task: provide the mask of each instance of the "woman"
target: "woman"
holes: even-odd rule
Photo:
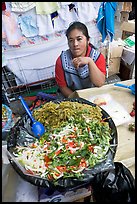
[[[75,90],[76,90],[93,87],[95,86],[99,87],[103,85],[105,81],[106,69],[106,65],[104,56],[98,51],[95,48],[89,41],[90,38],[88,32],[87,28],[83,23],[79,22],[73,22],[69,27],[66,32],[66,34],[68,42],[69,49],[65,51],[62,51],[61,55],[58,58],[56,62],[55,71],[55,78],[60,90],[64,97],[69,97],[71,93]]]

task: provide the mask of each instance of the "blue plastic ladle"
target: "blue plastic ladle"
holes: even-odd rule
[[[127,88],[131,90],[132,94],[136,95],[135,94],[135,84],[133,84],[130,86],[128,86],[123,84],[117,83],[113,84],[116,86]]]
[[[19,100],[20,98],[21,102],[25,109],[27,113],[31,119],[33,123],[32,124],[32,128],[31,126],[32,130],[32,131],[35,137],[37,137],[39,139],[45,132],[45,128],[41,122],[40,124],[40,122],[35,120],[33,117],[31,112],[27,104],[21,95],[20,97],[19,95]]]

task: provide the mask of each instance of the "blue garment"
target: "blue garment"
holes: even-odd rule
[[[115,13],[117,6],[117,2],[102,2],[99,9],[98,13],[97,22],[97,26],[99,30],[102,35],[102,41],[103,43],[109,33],[110,39],[111,43],[112,42],[114,35],[114,25],[115,17]]]
[[[32,18],[34,17],[30,15],[28,16],[19,16],[18,18],[18,22],[20,25],[21,31],[22,29],[22,34],[27,37],[33,37],[38,35],[38,28],[36,23],[36,19]]]

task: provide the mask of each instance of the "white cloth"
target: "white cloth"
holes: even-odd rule
[[[7,61],[5,57],[4,48],[2,46],[2,67],[7,65]]]
[[[54,27],[54,32],[62,31],[66,28],[64,28],[64,23],[63,18],[62,20],[59,14],[58,16],[53,19]]]
[[[64,22],[64,29],[67,29],[69,27],[70,23],[75,22],[73,21],[78,21],[78,19],[79,21],[78,16],[75,10],[74,9],[73,7],[70,12],[69,10],[69,6],[67,5],[63,6],[58,10],[58,13],[60,17]]]
[[[11,10],[14,12],[24,12],[28,11],[36,6],[35,3],[36,2],[11,2]]]
[[[41,36],[53,34],[55,32],[53,27],[51,18],[50,14],[48,15],[41,15],[37,14],[37,25],[39,29],[39,35]]]
[[[65,6],[70,4],[74,2],[59,2],[61,6]]]
[[[101,44],[102,39],[100,34],[99,30],[98,30],[95,22],[88,22],[90,23],[85,23],[88,29],[88,31],[90,38],[90,42],[97,48],[99,48]]]
[[[98,11],[102,2],[92,2],[93,5],[97,13],[98,13]]]
[[[87,3],[83,2],[75,2],[75,3],[77,10],[78,14],[78,18],[80,22],[85,23],[95,20],[97,17],[97,13],[92,3],[93,2],[85,2]]]
[[[12,6],[12,2],[5,2],[6,6],[6,11],[11,11]]]
[[[8,61],[8,66],[13,73],[14,73],[16,77],[16,81],[18,85],[22,84],[26,84],[49,78],[54,77],[55,70],[55,63],[57,58],[61,53],[62,50],[64,50],[68,49],[68,46],[66,36],[64,36],[60,38],[55,38],[54,40],[48,41],[42,44],[29,46],[27,48],[23,48],[18,50],[17,49],[10,51],[5,52],[5,56]]]

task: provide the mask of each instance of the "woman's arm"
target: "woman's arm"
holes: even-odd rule
[[[59,57],[56,62],[55,69],[55,78],[58,86],[61,92],[64,96],[64,97],[68,97],[73,91],[69,88],[68,89],[64,74],[64,70],[63,70],[61,61],[60,57]]]
[[[87,57],[77,57],[79,58],[74,58],[73,61],[75,67],[78,68],[83,65],[86,64],[88,65],[89,69],[90,80],[91,80],[94,85],[99,87],[103,85],[104,85],[105,81],[105,75],[98,67],[92,59],[93,58]],[[104,63],[105,66],[105,58],[103,63]]]
[[[66,87],[59,87],[61,92],[65,97],[70,97],[68,96],[74,92],[70,89],[71,88]]]
[[[92,82],[95,86],[102,87],[100,86],[104,85],[105,81],[105,77],[104,72],[103,74],[100,70],[91,58],[90,57],[89,64],[88,62],[89,68],[90,78]]]

